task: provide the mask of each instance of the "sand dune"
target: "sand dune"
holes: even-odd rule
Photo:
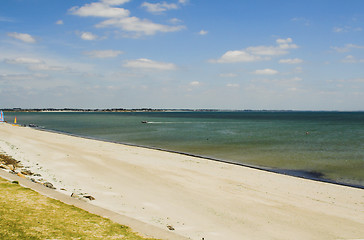
[[[198,158],[160,151],[75,137],[5,124],[0,124],[0,150],[20,161],[34,172],[39,173],[56,187],[58,191],[68,194],[75,193],[88,193],[97,199],[90,203],[168,231],[167,226],[174,226],[174,233],[192,239],[278,239],[364,239],[364,190],[308,180]],[[60,191],[61,187],[68,191]]]

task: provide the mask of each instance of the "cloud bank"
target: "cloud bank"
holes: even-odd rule
[[[34,43],[36,42],[35,38],[28,34],[24,33],[22,33],[12,32],[7,34],[8,36],[13,38],[16,39],[20,40],[27,43]]]
[[[139,58],[141,59],[133,60],[129,60],[124,62],[123,66],[127,68],[143,69],[156,70],[176,70],[177,68],[175,64],[171,63],[159,62],[144,58]]]
[[[122,51],[114,50],[96,50],[92,51],[87,51],[83,53],[83,54],[88,56],[92,58],[114,58],[123,53]]]
[[[105,28],[107,27],[119,29],[125,32],[129,32],[134,34],[134,37],[139,37],[145,35],[153,35],[159,32],[174,32],[179,31],[185,28],[183,25],[173,26],[155,23],[147,19],[141,19],[134,16],[130,16],[130,11],[124,8],[118,7],[117,6],[130,2],[126,0],[102,0],[102,1],[86,4],[80,7],[75,6],[68,10],[70,14],[82,17],[87,17],[108,18],[94,26],[98,28]],[[141,5],[150,12],[161,12],[172,9],[176,9],[179,7],[175,4],[169,4],[165,2],[161,3],[151,3],[145,2]]]

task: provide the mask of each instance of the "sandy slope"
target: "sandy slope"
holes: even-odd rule
[[[39,173],[58,188],[66,188],[69,194],[73,192],[88,193],[97,199],[91,203],[164,229],[169,224],[175,228],[175,233],[194,239],[306,239],[364,239],[364,190],[311,181],[182,155],[74,137],[4,124],[0,124],[0,150],[21,161],[32,170]]]

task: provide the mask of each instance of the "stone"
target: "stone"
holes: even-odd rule
[[[79,195],[75,193],[73,193],[72,192],[71,197],[82,201],[87,202],[88,200]]]
[[[8,170],[10,170],[10,168],[6,165],[0,164],[0,168]]]
[[[170,225],[169,225],[167,225],[167,228],[172,231],[176,229],[172,226]]]
[[[5,165],[7,166],[9,170],[14,171],[14,166],[12,165]]]
[[[86,195],[82,197],[89,199],[91,201],[96,199],[92,196],[90,195]]]
[[[18,172],[17,174],[19,177],[26,178],[25,175],[21,174],[23,173]]]
[[[82,198],[78,195],[79,194],[74,193],[73,192],[70,196],[73,198],[80,199]]]
[[[53,184],[49,182],[46,182],[42,184],[47,187],[52,189],[56,189],[53,185]]]
[[[33,174],[30,170],[24,169],[26,170],[22,170],[21,173],[24,175],[33,175]]]

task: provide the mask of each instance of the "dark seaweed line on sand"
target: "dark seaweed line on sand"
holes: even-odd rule
[[[63,131],[43,128],[39,127],[31,127],[33,128],[42,131],[65,135],[82,138],[118,144],[129,146],[138,147],[172,153],[188,156],[219,162],[229,164],[235,165],[268,172],[296,177],[305,179],[337,185],[342,186],[355,188],[360,189],[364,189],[364,185],[355,184],[351,184],[343,182],[335,181],[330,179],[324,178],[322,173],[320,172],[301,170],[283,169],[263,167],[232,161],[200,155],[189,153],[172,150],[165,149],[157,147],[141,145],[128,143],[109,140],[90,136],[79,135]]]

